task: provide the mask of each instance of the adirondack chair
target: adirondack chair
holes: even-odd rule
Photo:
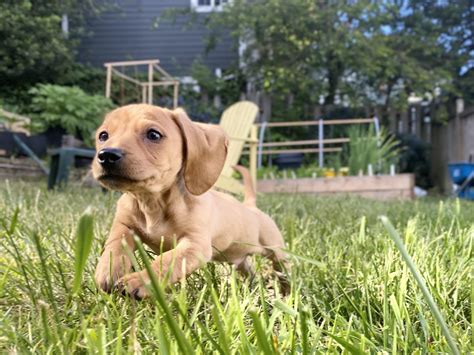
[[[259,111],[258,106],[251,102],[247,101],[242,101],[234,104],[225,110],[221,117],[220,125],[227,134],[229,138],[228,155],[222,172],[214,187],[236,194],[243,194],[243,186],[241,182],[233,177],[234,171],[232,167],[238,164],[245,144],[248,143],[250,148],[250,172],[256,189],[257,151],[257,128],[254,123]]]

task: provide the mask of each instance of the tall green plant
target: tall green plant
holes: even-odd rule
[[[350,175],[357,175],[361,171],[366,173],[370,164],[374,173],[386,173],[390,170],[390,165],[395,165],[399,162],[400,152],[399,143],[397,139],[391,135],[383,128],[377,134],[373,125],[370,125],[368,128],[360,126],[349,127],[348,134],[350,141],[347,147],[346,154]]]
[[[34,128],[38,130],[44,130],[50,127],[62,127],[69,133],[77,136],[83,139],[86,143],[90,143],[92,133],[98,126],[103,115],[114,106],[109,99],[99,95],[89,95],[79,88],[75,87],[65,87],[56,85],[44,84],[40,84],[29,91],[33,96],[32,107],[36,114],[32,115]]]

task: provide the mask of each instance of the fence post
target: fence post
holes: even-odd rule
[[[108,98],[110,98],[111,94],[111,90],[112,72],[112,66],[109,64],[106,65],[107,70],[106,79],[106,91],[105,96]]]
[[[147,88],[144,83],[143,85],[142,83],[142,103],[146,103],[147,101]]]
[[[380,131],[380,124],[377,115],[374,115],[373,119],[374,123],[374,127],[376,135],[377,143],[377,147],[380,148],[382,144],[381,140]],[[377,164],[377,167],[378,173],[382,173],[382,164],[381,157],[379,156]],[[376,153],[379,154],[379,151]]]
[[[321,117],[319,120],[319,127],[318,131],[319,139],[319,167],[322,168],[324,167],[324,141],[323,143],[324,137],[324,121]]]
[[[380,125],[378,117],[375,114],[373,118],[374,124],[374,126],[377,138],[377,143],[379,147],[381,143],[380,140]]]
[[[152,105],[153,103],[153,66],[154,65],[150,64],[148,66],[148,104]]]
[[[267,122],[268,121],[263,121],[260,127],[259,141],[258,146],[258,162],[257,164],[258,168],[261,168],[262,164],[262,156],[264,139]]]
[[[250,137],[252,141],[250,144],[250,170],[251,176],[255,190],[257,187],[257,149],[255,140],[257,139],[257,129],[258,129],[256,125],[252,125],[251,130]]]
[[[174,85],[173,86],[173,109],[176,109],[178,106],[179,87],[179,81],[176,81]]]

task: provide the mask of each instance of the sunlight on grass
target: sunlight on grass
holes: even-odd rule
[[[96,290],[93,279],[94,267],[111,224],[117,195],[73,187],[66,192],[49,192],[39,185],[0,182],[0,351],[23,353],[129,353],[136,352],[174,354],[180,352],[203,354],[212,353],[313,353],[317,351],[338,353],[401,352],[451,352],[450,347],[408,267],[377,217],[385,214],[400,233],[407,251],[416,265],[441,312],[461,353],[468,353],[474,347],[472,308],[474,289],[472,282],[474,230],[474,204],[454,201],[376,202],[362,199],[342,197],[264,196],[259,201],[260,207],[274,218],[285,236],[293,268],[290,278],[292,291],[288,297],[282,297],[265,259],[255,258],[257,273],[253,280],[244,279],[229,265],[210,264],[174,286],[166,289],[157,279],[150,285],[153,296],[150,300],[138,302],[117,294],[107,294]],[[140,247],[135,256],[141,268],[149,267],[148,249]],[[94,207],[89,217],[81,217],[87,206]],[[89,253],[87,235],[91,236]]]

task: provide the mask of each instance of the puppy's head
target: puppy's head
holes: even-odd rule
[[[161,192],[171,187],[182,179],[187,191],[194,195],[199,195],[210,189],[217,180],[225,162],[227,151],[227,138],[219,126],[193,123],[181,108],[173,111],[145,104],[125,106],[108,113],[96,134],[96,156],[93,163],[93,175],[105,187],[121,191],[138,191]]]

